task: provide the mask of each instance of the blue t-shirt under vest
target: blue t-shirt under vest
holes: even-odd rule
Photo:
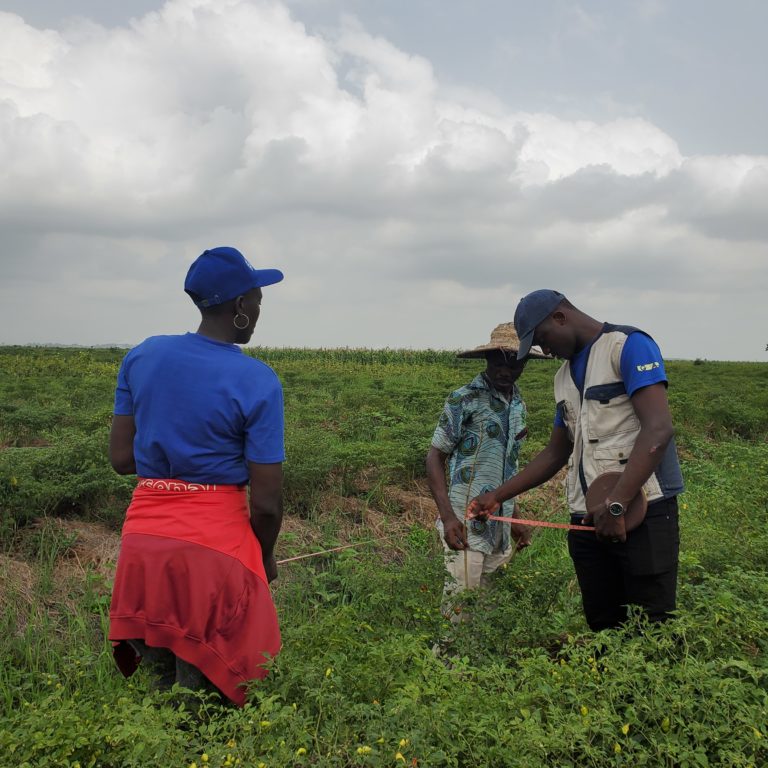
[[[147,478],[172,478],[192,482],[242,485],[249,481],[248,462],[270,464],[284,461],[284,424],[282,386],[275,372],[264,363],[244,354],[238,346],[213,340],[195,333],[182,335],[150,337],[130,351],[124,358],[119,371],[114,410],[116,415],[133,415],[135,422],[134,456],[138,475]]]
[[[628,396],[631,397],[637,390],[650,385],[667,381],[664,363],[658,346],[654,340],[642,331],[634,331],[629,334],[623,346],[620,361],[621,376]],[[577,353],[570,361],[570,367],[573,380],[580,392],[583,391],[586,369],[592,347],[593,341]],[[562,414],[557,408],[554,423],[555,427],[566,427]]]

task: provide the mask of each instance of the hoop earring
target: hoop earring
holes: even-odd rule
[[[233,319],[233,324],[237,330],[244,330],[248,328],[250,324],[250,318],[244,313],[238,313]],[[242,318],[246,319],[244,325],[238,325],[238,318]]]

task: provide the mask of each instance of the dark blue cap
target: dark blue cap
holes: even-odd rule
[[[254,288],[267,286],[283,280],[283,273],[276,269],[255,269],[237,249],[230,247],[218,247],[205,251],[195,260],[189,269],[185,280],[184,289],[188,294],[194,294],[193,299],[198,307],[203,308],[219,305],[246,293]]]
[[[514,324],[520,340],[520,346],[517,355],[519,359],[527,355],[533,342],[533,338],[536,327],[550,315],[565,298],[562,293],[549,289],[541,289],[532,292],[523,297],[519,302],[514,317]]]

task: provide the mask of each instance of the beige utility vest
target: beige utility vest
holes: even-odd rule
[[[569,462],[566,482],[568,503],[572,513],[581,514],[586,513],[585,492],[596,476],[607,471],[623,471],[640,430],[640,424],[622,380],[620,365],[622,350],[627,338],[626,331],[609,331],[602,334],[592,346],[586,368],[583,399],[572,378],[570,362],[565,362],[557,372],[554,383],[555,397],[574,447]],[[658,473],[654,472],[643,487],[649,502],[660,499],[664,496],[659,480]]]

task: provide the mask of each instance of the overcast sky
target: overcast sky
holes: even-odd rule
[[[511,319],[519,296],[540,286],[560,289],[578,306],[601,320],[632,324],[651,332],[668,358],[768,360],[768,96],[766,92],[768,3],[755,1],[649,0],[614,2],[439,0],[155,0],[0,0],[0,343],[134,343],[149,335],[195,330],[198,314],[181,289],[188,264],[207,246],[236,245],[257,266],[282,268],[286,281],[267,289],[255,342],[267,345],[469,348],[486,342],[494,325]]]

